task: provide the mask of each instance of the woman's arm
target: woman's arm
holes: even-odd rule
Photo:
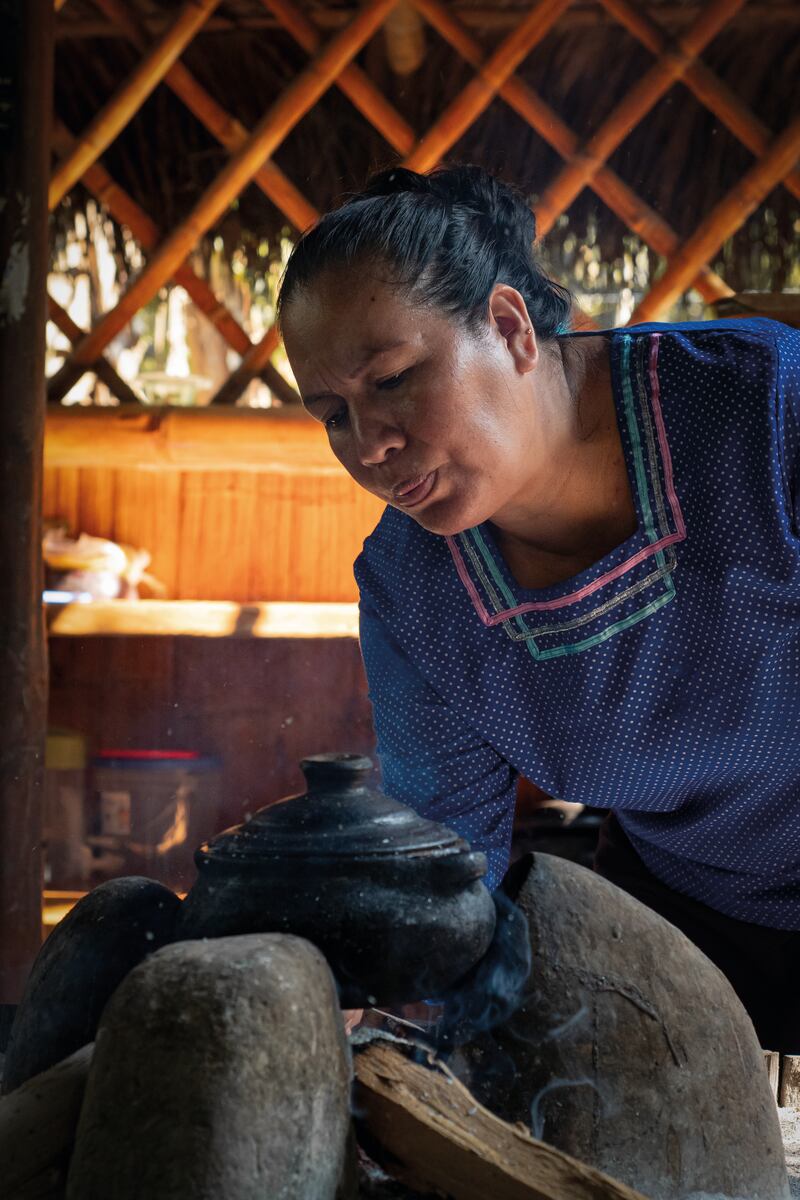
[[[427,817],[446,824],[487,855],[490,873],[486,881],[491,890],[498,886],[508,866],[516,788],[516,774],[509,764],[455,713],[412,664],[371,607],[362,599],[360,614],[361,647],[368,681],[385,792]]]
[[[786,415],[783,423],[784,433],[784,468],[793,509],[795,534],[800,532],[800,330],[785,326],[774,324],[776,330],[777,364],[777,401],[779,420],[782,410]]]

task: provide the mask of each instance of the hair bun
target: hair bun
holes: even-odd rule
[[[438,169],[429,176],[435,188],[454,205],[461,206],[484,218],[492,228],[501,248],[524,245],[529,252],[535,238],[536,229],[534,214],[520,192],[478,166],[464,165]]]
[[[404,193],[413,193],[429,195],[438,195],[432,184],[432,176],[420,174],[401,166],[396,166],[379,171],[371,176],[364,190],[355,199]]]
[[[460,208],[485,221],[488,233],[497,239],[501,253],[506,248],[521,248],[523,244],[529,250],[535,240],[536,230],[534,214],[520,192],[476,165],[460,165],[452,167],[438,167],[428,174],[419,174],[401,166],[385,169],[371,177],[361,197],[409,193],[434,197],[450,208]]]
[[[421,174],[402,166],[389,167],[372,176],[364,190],[351,196],[304,234],[292,252],[280,292],[279,316],[295,291],[308,286],[324,270],[378,263],[404,295],[437,307],[441,312],[460,318],[469,328],[483,329],[487,318],[487,304],[494,286],[500,282],[515,288],[524,300],[530,323],[542,341],[555,337],[569,329],[571,301],[568,291],[545,275],[534,254],[536,225],[533,214],[523,194],[475,165],[456,165]]]

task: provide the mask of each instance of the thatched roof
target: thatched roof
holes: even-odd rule
[[[679,82],[623,142],[608,163],[682,235],[686,236],[753,163],[753,155]],[[653,56],[597,4],[575,2],[517,72],[585,141],[653,62]],[[112,175],[165,229],[176,225],[227,160],[226,152],[163,83],[102,157]],[[182,56],[184,63],[212,95],[249,127],[255,124],[279,93],[307,64],[308,56],[257,0],[225,0]],[[771,131],[779,132],[800,109],[800,5],[779,0],[750,0],[703,52],[703,60]],[[335,86],[301,122],[275,154],[275,161],[320,211],[360,185],[370,169],[397,159],[394,152]],[[73,133],[79,133],[130,73],[141,56],[90,0],[69,0],[57,18],[56,112]],[[384,34],[374,37],[357,61],[417,132],[423,132],[472,77],[474,71],[427,25],[425,60],[413,74],[401,78],[389,67]],[[553,177],[563,160],[499,98],[452,149],[449,158],[479,162],[519,183],[534,198]],[[450,5],[489,53],[531,7],[516,0],[450,0]],[[253,184],[218,227],[229,244],[274,237],[287,221]],[[587,188],[571,207],[570,217],[580,227],[592,212],[600,212],[599,239],[613,257],[627,231]],[[651,0],[637,5],[673,35],[681,33],[708,5],[672,0]],[[800,202],[779,187],[765,204],[775,215],[776,250],[797,234]],[[357,4],[295,0],[327,36],[354,14]],[[133,0],[127,4],[153,38],[164,29],[180,0]]]

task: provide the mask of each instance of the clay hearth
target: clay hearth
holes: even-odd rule
[[[131,898],[150,915],[161,913],[161,895],[142,881],[118,881],[86,898],[83,911],[54,932],[40,956],[17,1021],[11,1059],[17,1080],[43,1057],[35,1050],[36,1013],[56,1016],[43,1038],[49,1055],[92,1036],[81,1012],[103,1013],[70,1170],[69,1200],[148,1194],[149,1200],[172,1200],[181,1190],[171,1162],[193,1161],[192,1194],[247,1200],[259,1194],[333,1200],[346,1159],[350,1072],[333,976],[321,953],[304,940],[281,934],[247,934],[166,945],[119,978],[91,972],[100,951],[147,927],[132,918]],[[617,1181],[585,1195],[631,1198],[625,1187],[654,1200],[787,1200],[789,1194],[775,1105],[753,1028],[726,979],[680,932],[607,881],[564,860],[538,854],[516,863],[505,884],[528,923],[532,965],[521,1004],[497,1029],[456,1049],[450,1064],[494,1117],[521,1124],[552,1147]],[[421,1161],[407,1132],[406,1178],[441,1183],[440,1155]],[[386,1100],[392,1112],[411,1084],[401,1071],[377,1113],[385,1132]],[[75,1071],[87,1073],[83,1059],[66,1066],[59,1085],[76,1102]],[[453,1176],[450,1195],[473,1200],[475,1180]],[[425,1087],[419,1084],[423,1119],[418,1105],[406,1130],[442,1127],[424,1119]],[[44,1126],[67,1132],[69,1151],[77,1114]],[[80,954],[71,957],[64,939],[72,926],[80,931]],[[116,930],[104,928],[103,913],[124,914]],[[167,940],[175,908],[167,910],[158,937]],[[0,1103],[0,1152],[3,1146],[3,1105],[25,1089],[20,1088]],[[509,1191],[510,1196],[550,1196],[550,1192]],[[455,1131],[468,1158],[470,1137]],[[129,1174],[140,1191],[125,1191]]]
[[[492,1111],[511,1122],[522,1121],[536,1136],[635,1187],[654,1200],[688,1200],[697,1197],[734,1200],[789,1200],[788,1182],[776,1106],[753,1026],[726,978],[679,930],[618,888],[585,868],[555,857],[536,854],[518,862],[506,880],[529,923],[532,966],[523,1004],[503,1026],[459,1051],[459,1073]]]

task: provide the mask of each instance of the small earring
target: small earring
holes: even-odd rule
[[[527,327],[525,331],[526,334],[531,334],[532,332],[532,327]]]

